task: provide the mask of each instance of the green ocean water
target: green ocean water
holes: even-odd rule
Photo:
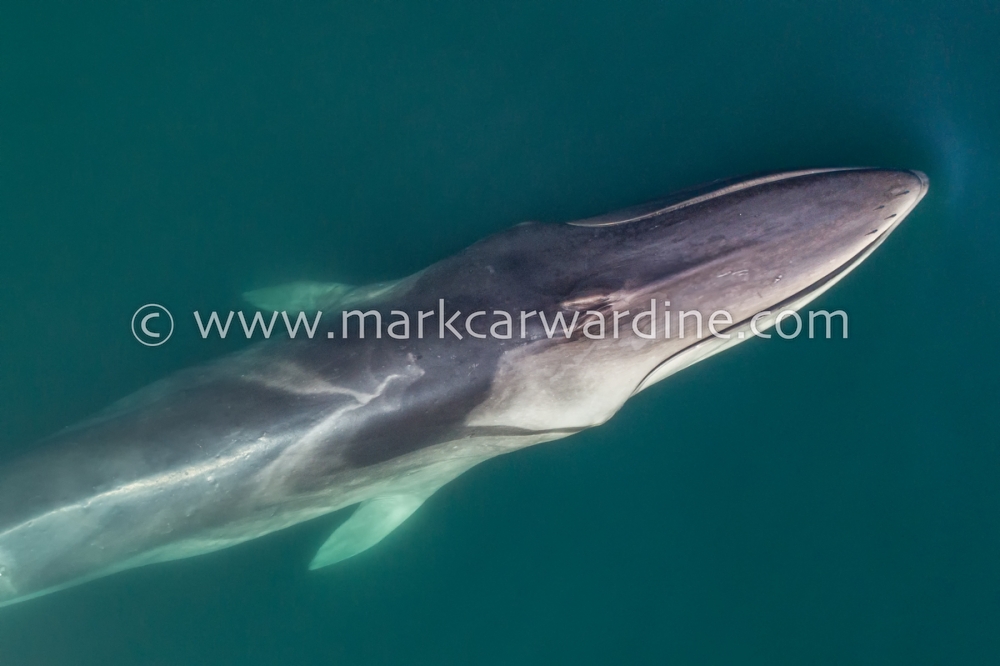
[[[362,283],[402,277],[518,221],[566,221],[641,202],[703,181],[761,171],[820,166],[869,165],[923,169],[931,180],[930,194],[876,254],[815,304],[850,313],[848,340],[755,340],[691,368],[633,399],[612,421],[596,430],[489,461],[445,487],[379,547],[344,564],[311,574],[305,567],[344,512],[212,555],[134,570],[0,611],[0,665],[558,664],[1000,664],[1000,359],[995,337],[1000,329],[1000,5],[995,2],[518,2],[196,3],[0,3],[0,462],[157,378],[236,348],[237,342],[201,341],[188,326],[162,348],[143,348],[128,330],[131,315],[142,303],[161,302],[175,312],[239,309],[241,291],[298,279]]]

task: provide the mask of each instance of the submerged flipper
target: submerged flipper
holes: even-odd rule
[[[312,311],[360,306],[406,291],[420,274],[418,273],[401,280],[359,286],[337,283],[326,283],[301,281],[245,292],[243,296],[245,300],[261,310],[277,311]]]
[[[375,545],[412,515],[426,499],[425,495],[403,494],[374,498],[363,502],[349,519],[339,527],[321,547],[312,561],[309,568],[313,570],[328,566],[351,557]]]
[[[310,570],[322,568],[352,557],[377,544],[412,515],[428,498],[446,484],[474,466],[500,452],[508,450],[506,438],[497,438],[497,441],[483,443],[487,450],[481,455],[464,455],[444,460],[427,466],[418,474],[409,477],[404,485],[384,490],[384,494],[362,501],[351,517],[337,528],[319,550],[310,564]],[[490,450],[490,443],[501,450],[497,451]],[[530,443],[536,443],[542,439],[535,438]]]
[[[341,300],[356,288],[350,284],[307,282],[302,281],[245,292],[243,296],[246,301],[262,310],[281,311],[311,311],[327,308]]]

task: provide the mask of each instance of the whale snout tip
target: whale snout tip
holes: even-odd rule
[[[866,179],[870,184],[870,203],[877,203],[876,211],[891,213],[890,218],[898,218],[897,222],[907,216],[921,201],[929,190],[929,178],[923,171],[910,169],[882,169],[874,168],[867,171]]]
[[[916,197],[916,202],[919,202],[926,194],[929,188],[929,179],[924,172],[917,170],[910,170],[910,173],[918,179],[919,183],[919,192]]]
[[[909,214],[921,201],[927,193],[929,188],[929,178],[924,172],[917,170],[906,170],[905,173],[909,182],[905,185],[906,189],[899,197],[905,208],[901,211],[902,216]]]

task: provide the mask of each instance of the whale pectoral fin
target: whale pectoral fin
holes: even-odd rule
[[[351,284],[307,282],[302,281],[245,292],[242,297],[252,305],[262,310],[279,311],[313,311],[334,306],[357,288]]]
[[[326,283],[302,281],[244,292],[243,298],[252,305],[264,311],[312,311],[360,306],[379,301],[407,290],[419,278],[420,272],[397,281],[375,283],[359,286],[337,283]]]
[[[362,502],[352,516],[336,530],[321,547],[310,564],[310,570],[322,568],[349,558],[375,545],[395,529],[414,513],[425,500],[426,496],[406,494],[374,498]]]

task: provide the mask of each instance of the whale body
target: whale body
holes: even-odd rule
[[[116,403],[93,418],[43,440],[19,458],[0,462],[0,605],[11,604],[126,569],[216,551],[352,505],[360,505],[317,552],[311,568],[327,566],[357,554],[379,542],[445,483],[491,457],[567,436],[609,420],[631,395],[774,324],[775,312],[798,309],[830,287],[871,254],[923,198],[929,183],[922,173],[903,170],[852,168],[787,172],[717,183],[624,211],[564,224],[525,223],[496,234],[399,282],[363,287],[299,283],[251,292],[247,299],[266,310],[356,311],[411,321],[408,336],[360,335],[360,327],[334,335],[264,341],[210,363],[176,373]],[[672,312],[728,313],[719,335],[695,336],[693,319],[664,332],[668,307]],[[619,314],[619,332],[598,337],[581,333],[583,322]],[[443,311],[482,314],[456,335],[438,324]],[[553,326],[554,315],[581,316],[571,334]],[[513,312],[513,327],[491,329],[497,311]],[[415,331],[421,313],[431,311],[421,338]],[[639,322],[650,306],[661,309]]]

